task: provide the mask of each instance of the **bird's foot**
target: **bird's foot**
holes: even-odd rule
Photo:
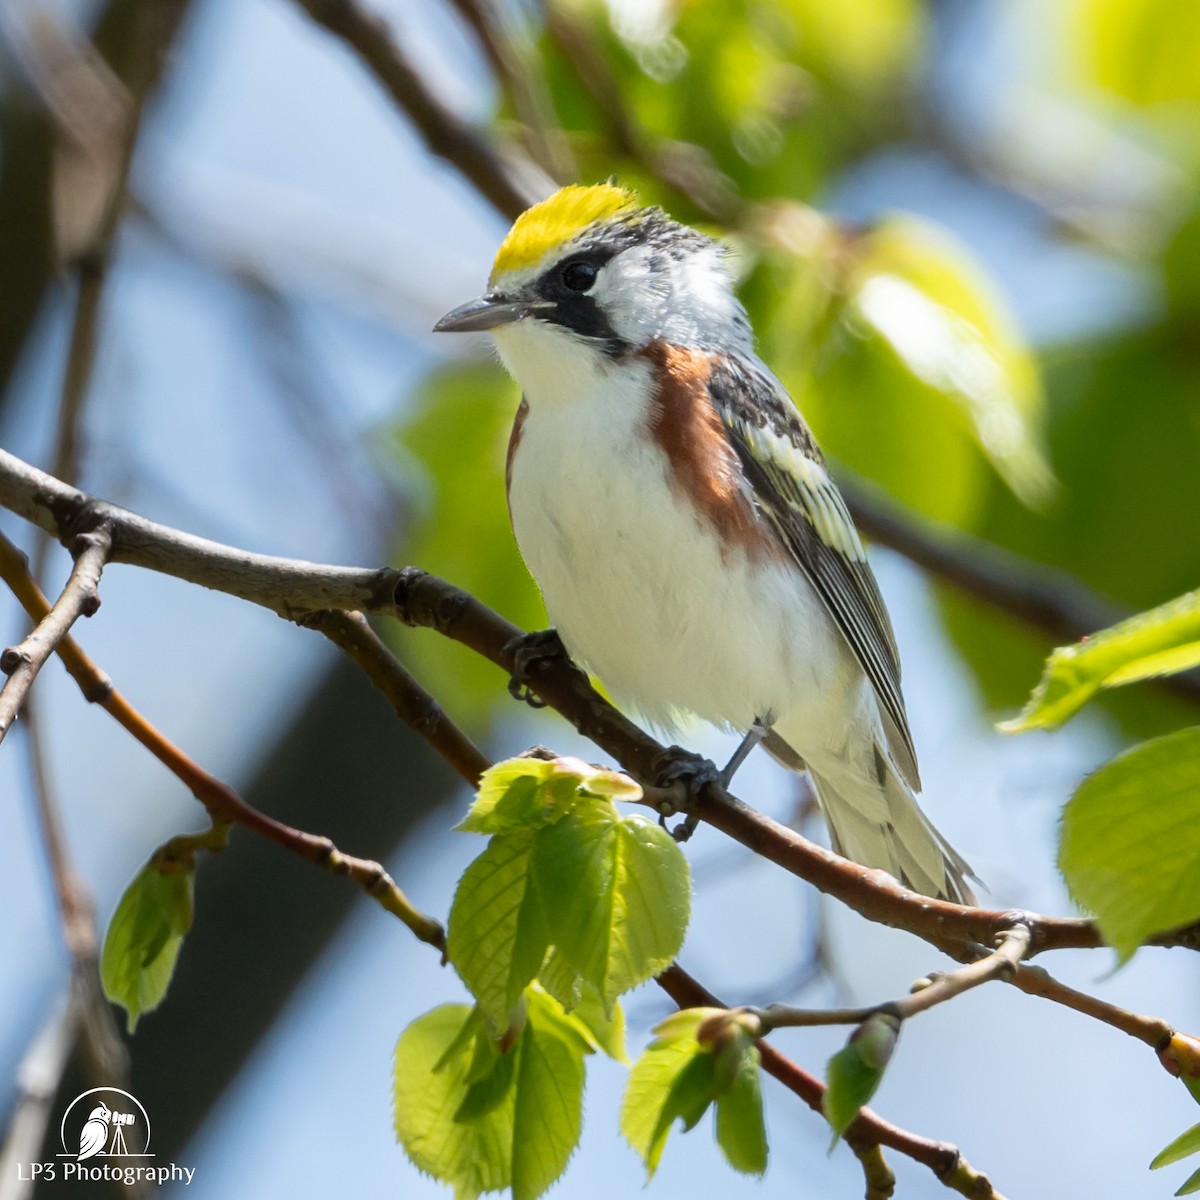
[[[655,786],[666,793],[658,807],[662,827],[667,829],[666,820],[670,816],[683,811],[686,818],[669,831],[677,842],[688,841],[699,825],[699,816],[689,811],[702,788],[710,784],[722,782],[721,773],[711,760],[678,746],[671,746],[655,758],[653,765]]]
[[[512,639],[505,647],[505,651],[513,655],[514,664],[508,687],[510,695],[534,708],[542,708],[547,705],[529,688],[530,676],[535,666],[548,660],[570,660],[556,629],[548,629],[522,634]]]

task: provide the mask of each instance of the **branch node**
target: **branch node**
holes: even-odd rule
[[[6,675],[11,675],[20,667],[31,662],[32,658],[29,652],[21,646],[8,646],[0,656],[0,670]]]

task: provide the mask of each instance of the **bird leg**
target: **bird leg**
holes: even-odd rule
[[[767,737],[774,723],[774,715],[769,713],[761,718],[756,718],[726,765],[719,774],[719,780],[723,787],[727,789],[735,773],[751,752],[756,747]]]
[[[703,787],[714,782],[727,789],[735,773],[750,753],[768,734],[774,722],[774,715],[769,713],[765,717],[756,718],[725,767],[719,770],[711,760],[677,746],[668,747],[655,761],[656,785],[665,788],[678,786],[685,796],[680,808],[685,808],[693,801]],[[688,841],[699,824],[699,817],[690,812],[671,832],[677,842]],[[665,827],[666,816],[671,814],[662,811],[659,822]]]
[[[522,634],[510,640],[504,648],[506,653],[511,653],[514,661],[513,671],[508,683],[508,692],[516,699],[524,702],[537,709],[546,707],[546,703],[533,693],[528,685],[532,669],[536,664],[548,660],[561,659],[569,661],[569,656],[556,630],[552,628]]]

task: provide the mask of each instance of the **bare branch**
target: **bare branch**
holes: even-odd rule
[[[293,828],[248,805],[233,788],[206,771],[170,741],[115,689],[111,681],[68,635],[64,635],[53,646],[88,701],[97,703],[187,786],[217,824],[240,824],[331,873],[349,877],[390,913],[398,917],[421,940],[444,950],[444,932],[440,923],[416,909],[379,863],[343,853],[330,839]],[[33,619],[43,621],[48,607],[18,550],[0,533],[0,574]]]
[[[348,45],[402,110],[411,120],[430,152],[453,165],[502,213],[512,218],[548,193],[554,185],[548,179],[537,178],[531,164],[519,164],[501,152],[437,98],[394,39],[386,23],[355,0],[296,0],[297,4],[317,23]]]
[[[59,598],[30,634],[18,645],[7,648],[0,657],[0,669],[9,677],[0,691],[0,742],[12,726],[36,675],[79,617],[92,615],[99,607],[98,584],[112,545],[107,529],[102,526],[80,536],[77,545],[77,557],[66,586]],[[15,568],[24,569],[24,556],[5,539],[0,549],[5,561],[0,562],[0,572],[5,576]]]
[[[530,154],[547,175],[560,182],[568,182],[576,177],[577,169],[565,135],[555,119],[553,103],[541,63],[534,58],[534,46],[515,29],[497,0],[448,0],[474,32],[500,85],[508,95],[517,117],[525,127]]]
[[[470,785],[475,786],[483,772],[491,765],[488,759],[449,718],[433,696],[417,682],[374,632],[362,614],[327,610],[304,617],[300,624],[319,631],[342,649],[368,676],[377,688],[387,697],[402,720],[429,743]]]
[[[885,1147],[903,1154],[928,1167],[944,1185],[976,1200],[1004,1200],[984,1176],[971,1167],[956,1147],[948,1143],[933,1141],[908,1132],[884,1120],[865,1107],[844,1134],[845,1140],[860,1158],[873,1147]],[[779,1052],[769,1042],[759,1041],[763,1069],[795,1094],[816,1112],[823,1114],[822,1103],[825,1085]],[[655,980],[679,1007],[727,1007],[676,963]]]
[[[104,523],[114,538],[111,561],[133,563],[255,602],[293,620],[327,608],[392,614],[411,624],[432,628],[476,651],[512,676],[517,666],[511,643],[520,631],[467,593],[416,568],[372,570],[325,566],[245,552],[186,534],[91,498],[0,450],[0,504],[55,533],[72,530],[83,517]],[[690,809],[704,821],[875,922],[906,929],[943,948],[948,942],[990,944],[1015,923],[1011,912],[961,906],[931,899],[902,887],[885,873],[853,864],[746,805],[714,783],[701,788]],[[530,687],[641,782],[654,784],[665,748],[612,707],[568,661],[537,659]],[[1032,931],[1031,953],[1064,948],[1094,948],[1103,942],[1091,920],[1016,914]],[[1151,938],[1152,944],[1200,947],[1200,926],[1192,926]]]
[[[1027,994],[1051,1000],[1111,1026],[1141,1041],[1160,1053],[1170,1042],[1175,1030],[1161,1019],[1134,1013],[1062,984],[1041,967],[1023,964],[1014,973],[1009,982]]]

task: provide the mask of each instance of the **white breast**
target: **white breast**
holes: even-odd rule
[[[692,712],[714,723],[742,729],[767,712],[824,725],[862,681],[817,597],[797,571],[773,562],[750,562],[740,550],[723,557],[715,533],[669,483],[665,456],[644,430],[649,364],[583,370],[576,355],[573,372],[547,369],[547,394],[541,394],[523,360],[528,414],[513,459],[509,499],[515,533],[527,565],[540,586],[551,619],[575,660],[596,673],[611,691],[658,724],[669,727],[679,713]],[[571,397],[562,396],[563,380],[571,380]]]

